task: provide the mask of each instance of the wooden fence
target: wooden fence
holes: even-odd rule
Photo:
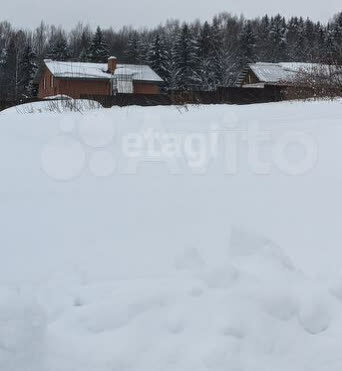
[[[153,95],[137,94],[118,94],[114,96],[88,95],[82,95],[80,99],[89,99],[97,101],[105,108],[109,108],[115,106],[130,106],[134,105],[141,106],[179,105],[214,104],[245,104],[264,103],[281,101],[286,99],[286,88],[278,86],[265,86],[265,88],[249,88],[223,87],[219,88],[215,91],[173,91],[166,94]],[[39,98],[27,98],[29,99],[11,100],[0,101],[0,111],[10,107],[15,106],[20,104],[38,102],[44,100]]]
[[[215,91],[173,91],[166,94],[152,95],[130,94],[120,94],[113,96],[104,96],[84,95],[80,97],[83,99],[92,99],[100,102],[103,106],[108,108],[114,106],[130,106],[134,105],[143,106],[173,105],[220,104],[245,104],[264,103],[281,101],[285,99],[284,88],[277,86],[267,86],[264,88],[248,88],[226,87],[219,88]]]

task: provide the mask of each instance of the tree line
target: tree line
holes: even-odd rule
[[[29,97],[35,95],[34,77],[45,58],[63,61],[106,62],[108,57],[114,54],[118,59],[119,63],[148,64],[165,80],[165,89],[190,90],[212,90],[220,86],[228,86],[234,84],[240,71],[247,63],[260,61],[265,62],[312,62],[332,64],[342,64],[342,12],[333,17],[331,21],[325,24],[300,17],[286,18],[280,15],[257,18],[251,20],[225,13],[215,16],[211,21],[205,22],[195,21],[191,23],[184,23],[174,20],[154,28],[137,30],[131,27],[124,27],[118,30],[97,28],[94,32],[88,25],[78,23],[72,30],[67,31],[60,27],[48,25],[43,22],[34,30],[18,29],[6,21],[0,22],[0,98],[14,98]]]

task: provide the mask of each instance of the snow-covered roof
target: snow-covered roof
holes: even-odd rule
[[[294,79],[299,71],[312,71],[315,67],[319,66],[318,64],[306,63],[285,62],[277,63],[269,63],[260,62],[256,63],[249,64],[250,68],[261,82],[269,83],[274,82],[286,81],[290,81]]]
[[[112,75],[108,71],[108,63],[95,63],[73,62],[65,62],[50,60],[44,60],[46,66],[55,77],[63,78],[84,79],[111,79]],[[118,64],[114,74],[114,76],[120,79],[130,78],[134,81],[147,81],[160,83],[164,81],[147,65]]]

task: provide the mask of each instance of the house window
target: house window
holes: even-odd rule
[[[51,75],[51,88],[55,87],[54,86],[54,77],[55,76]]]
[[[43,83],[43,89],[46,90],[46,80],[44,76]]]
[[[113,86],[114,90],[118,92],[119,93],[123,93],[130,94],[134,93],[133,80],[133,76],[131,75],[125,75],[121,74],[123,75],[119,75],[114,79],[113,84],[114,82]]]

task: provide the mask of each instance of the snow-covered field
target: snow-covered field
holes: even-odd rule
[[[13,108],[0,114],[0,370],[9,371],[276,371],[340,371],[342,367],[342,252],[341,248],[342,180],[342,101],[332,102],[290,103],[244,106],[206,106],[184,109],[169,107],[105,109],[82,113],[44,113],[22,114]]]

